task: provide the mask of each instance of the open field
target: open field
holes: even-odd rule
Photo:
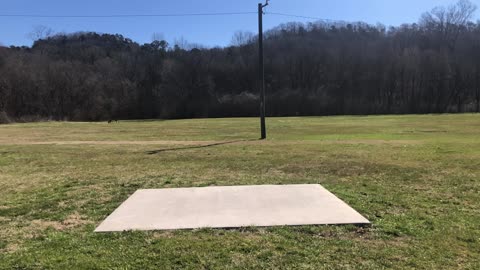
[[[457,115],[283,118],[268,119],[269,141],[258,141],[258,118],[161,121],[127,121],[116,123],[37,123],[0,126],[0,269],[323,269],[372,269],[387,268],[446,269],[480,269],[480,115]],[[369,219],[374,225],[363,228],[348,226],[320,226],[181,231],[96,234],[92,230],[136,189],[247,184],[321,184]]]

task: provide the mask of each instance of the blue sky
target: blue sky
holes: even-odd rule
[[[153,33],[162,33],[167,41],[171,42],[182,37],[190,42],[199,43],[209,46],[228,45],[234,32],[240,30],[255,32],[257,27],[257,19],[255,14],[247,15],[203,17],[105,18],[26,18],[0,17],[0,43],[4,45],[31,45],[32,41],[27,37],[35,25],[43,25],[51,28],[57,32],[94,31],[104,33],[119,33],[141,43],[150,42]],[[88,0],[76,1],[54,0],[3,0],[0,4],[0,14],[76,15],[146,14],[188,13],[233,12],[243,12],[256,11],[259,0],[175,0]],[[337,20],[354,21],[362,21],[375,24],[379,22],[388,25],[398,25],[405,22],[409,23],[416,22],[422,13],[436,6],[453,4],[456,0],[271,0],[271,4],[266,11],[303,15]],[[298,21],[307,22],[312,20],[266,15],[265,20],[265,30],[282,23],[292,21]],[[480,0],[472,0],[476,5],[480,7]],[[479,19],[479,11],[474,18]]]

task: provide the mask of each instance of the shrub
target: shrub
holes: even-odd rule
[[[2,111],[0,111],[0,124],[8,124],[12,122],[8,116],[6,112]]]

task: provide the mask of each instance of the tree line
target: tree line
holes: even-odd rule
[[[255,116],[259,114],[258,66],[257,35],[238,31],[232,40],[232,46],[208,48],[182,41],[172,46],[162,39],[142,45],[120,35],[81,32],[71,34],[38,34],[37,39],[31,47],[0,47],[0,121],[46,119],[80,121],[96,121],[114,119],[154,119]],[[480,22],[471,22],[476,7],[467,0],[460,0],[457,4],[447,7],[438,7],[424,14],[417,23],[391,27],[361,23],[334,22],[290,23],[281,25],[265,33],[265,67],[268,116],[341,115],[480,112]]]

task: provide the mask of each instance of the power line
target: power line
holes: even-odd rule
[[[184,17],[207,16],[223,16],[242,15],[257,14],[257,12],[221,12],[217,13],[183,13],[161,14],[121,14],[99,15],[54,15],[32,14],[0,14],[0,17],[33,18],[110,18],[149,17]],[[292,14],[281,13],[275,12],[265,12],[265,14],[289,17],[309,19],[320,20],[325,20],[325,19],[317,17],[308,16]]]
[[[224,12],[222,13],[188,13],[166,14],[124,14],[102,15],[52,15],[30,14],[0,14],[0,17],[13,17],[34,18],[117,18],[140,17],[182,17],[205,16],[224,16],[237,15],[258,14],[255,12]]]

